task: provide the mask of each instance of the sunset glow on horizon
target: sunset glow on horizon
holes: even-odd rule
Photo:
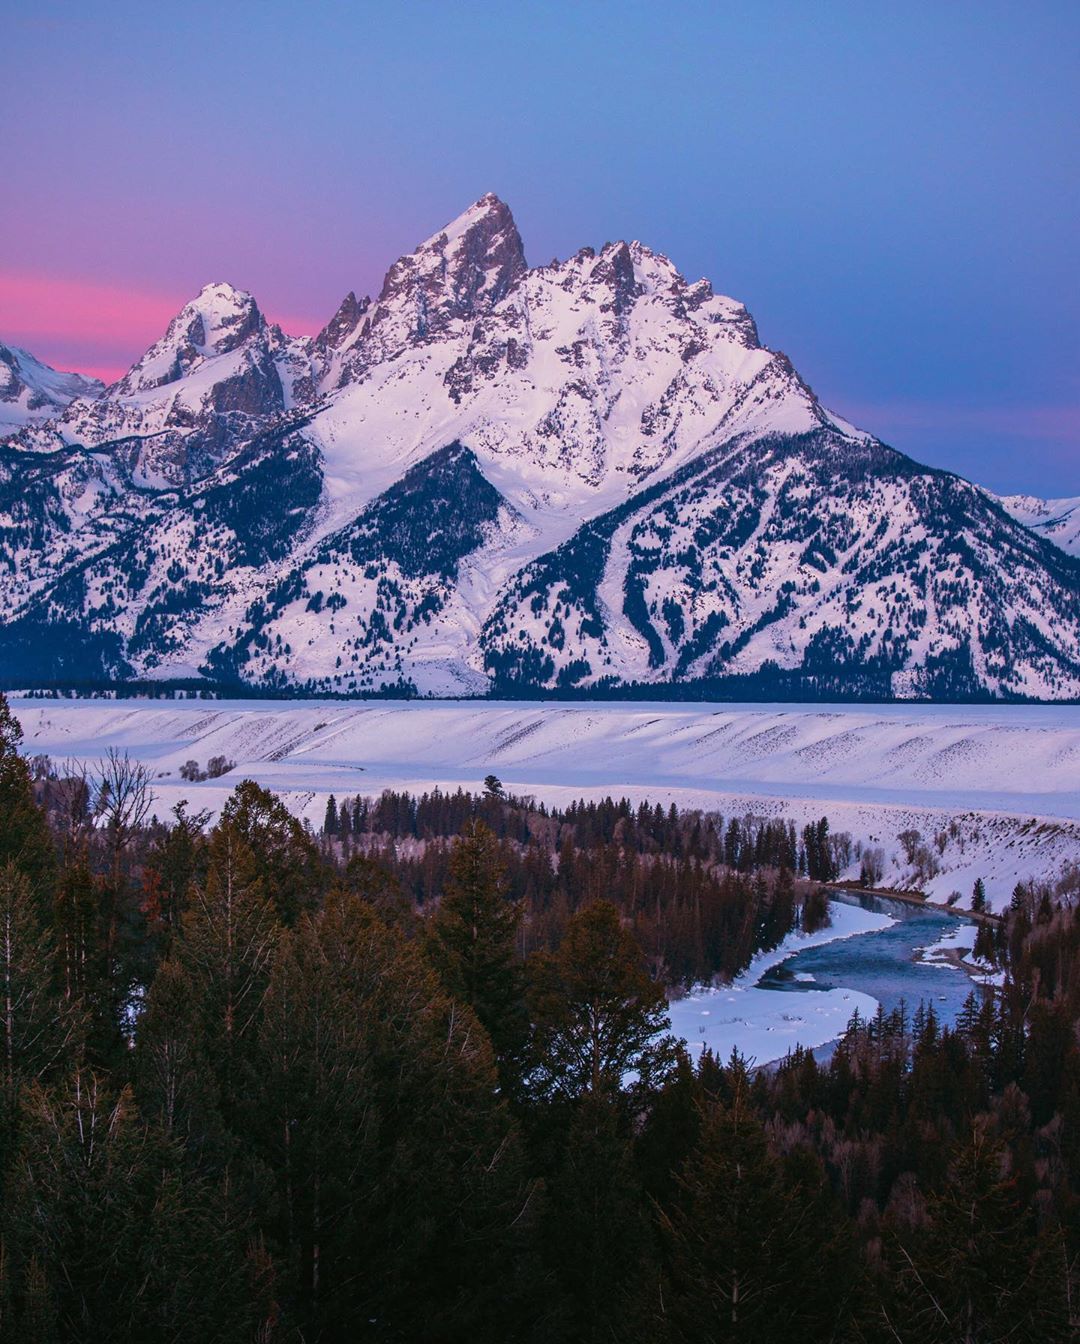
[[[3,340],[26,349],[57,369],[73,370],[111,382],[123,376],[139,356],[163,335],[171,319],[197,294],[151,292],[88,281],[0,270],[0,312],[3,316]],[[265,310],[257,295],[253,295],[269,322],[278,324],[288,335],[315,335],[332,315],[302,317]]]

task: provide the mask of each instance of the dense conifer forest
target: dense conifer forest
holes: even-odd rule
[[[333,800],[316,834],[253,781],[239,783],[217,821],[179,805],[167,825],[152,817],[149,779],[138,764],[112,752],[96,771],[68,773],[20,754],[20,728],[0,699],[0,1344],[164,1341],[293,1344],[338,1340],[664,1344],[1067,1340],[1080,1326],[1080,904],[1077,878],[1018,888],[1005,919],[980,931],[980,953],[1006,972],[1002,990],[971,1001],[953,1029],[921,1004],[851,1026],[827,1063],[801,1051],[769,1070],[737,1056],[693,1062],[667,1032],[667,993],[738,972],[755,952],[829,917],[822,885],[850,860],[850,841],[822,821],[797,833],[788,822],[707,816],[610,801],[552,811],[505,795],[494,777],[479,792]]]

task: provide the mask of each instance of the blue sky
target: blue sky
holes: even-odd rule
[[[0,334],[66,366],[111,370],[128,365],[158,334],[164,316],[209,279],[228,279],[253,291],[266,311],[297,330],[317,328],[348,289],[374,290],[389,263],[490,189],[511,204],[533,264],[618,237],[637,237],[749,305],[765,343],[786,351],[824,401],[903,450],[1001,489],[1080,495],[1080,134],[1080,5],[1073,3],[727,3],[415,3],[55,4],[2,3],[6,207],[0,214]]]

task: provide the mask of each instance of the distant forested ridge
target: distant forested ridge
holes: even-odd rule
[[[828,917],[824,889],[851,842],[828,827],[598,801],[552,810],[506,795],[492,776],[480,792],[331,800],[318,834],[252,780],[239,783],[216,822],[180,803],[167,824],[153,818],[146,772],[118,752],[76,775],[20,755],[20,729],[0,696],[0,1343],[171,1341],[308,1344],[312,1341],[558,1342],[1049,1341],[1075,1336],[1080,1298],[1080,879],[1019,887],[1002,922],[980,927],[978,954],[1006,973],[1000,993],[971,1001],[954,1030],[942,1027],[927,1004],[851,1024],[828,1064],[800,1051],[769,1071],[706,1054],[696,1066],[667,1031],[667,991],[736,974],[756,952]]]

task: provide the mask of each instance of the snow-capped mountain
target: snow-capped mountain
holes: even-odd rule
[[[268,424],[280,418],[310,391],[307,343],[286,338],[277,327],[268,325],[252,297],[226,284],[209,284],[172,320],[166,333],[124,376],[94,400],[75,399],[56,420],[27,429],[13,446],[37,452],[64,450],[73,445],[111,445],[134,484],[146,489],[181,485],[201,478]]]
[[[251,297],[224,284],[206,287],[122,381],[11,439],[0,459],[0,525],[5,543],[0,675],[9,681],[139,675],[192,676],[344,692],[410,683],[425,693],[592,687],[637,681],[779,694],[1074,697],[1080,694],[1080,563],[1017,521],[992,495],[950,474],[922,467],[826,411],[784,355],[763,347],[748,311],[639,243],[617,242],[530,270],[510,210],[491,195],[392,266],[374,301],[350,294],[314,340],[290,339],[265,321]]]
[[[1009,513],[1028,528],[1045,537],[1063,550],[1074,556],[1080,556],[1080,497],[1060,499],[1042,499],[1027,495],[1014,495],[1000,498],[1000,503]]]
[[[41,362],[24,349],[0,344],[0,434],[8,434],[30,423],[54,417],[76,399],[91,399],[103,392],[104,384],[98,380],[72,372],[60,372]]]

